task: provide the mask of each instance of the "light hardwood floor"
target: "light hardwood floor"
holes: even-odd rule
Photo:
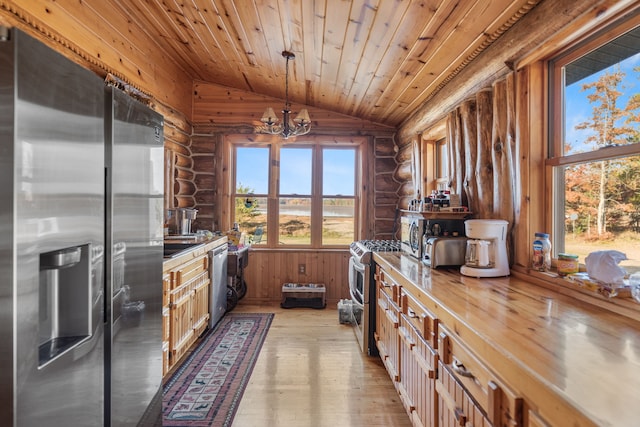
[[[240,404],[232,427],[348,427],[371,426],[400,427],[411,426],[409,418],[402,405],[390,379],[379,358],[365,356],[360,353],[352,327],[339,324],[337,309],[329,307],[319,310],[305,308],[283,309],[278,306],[257,306],[240,304],[233,310],[239,312],[274,312],[275,316]]]

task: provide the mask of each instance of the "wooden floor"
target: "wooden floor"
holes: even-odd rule
[[[275,316],[234,420],[232,427],[344,427],[373,426],[398,427],[411,426],[409,418],[403,407],[388,375],[379,358],[363,356],[360,352],[351,326],[339,324],[337,309],[328,307],[322,310],[304,308],[282,309],[278,306],[252,306],[239,304],[233,311],[240,312],[274,312]]]

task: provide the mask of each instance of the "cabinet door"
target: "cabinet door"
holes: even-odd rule
[[[400,317],[400,325],[398,331],[400,338],[400,382],[398,388],[402,402],[410,415],[414,426],[437,426],[437,398],[435,384],[438,357],[437,353],[428,343],[414,326],[410,318],[404,312]]]
[[[209,302],[210,282],[208,273],[206,272],[199,276],[194,280],[193,309],[193,325],[195,337],[198,338],[207,327],[210,314],[209,309]]]
[[[163,296],[162,303],[163,307],[168,307],[170,302],[169,298],[171,289],[173,289],[172,280],[172,275],[168,272],[164,272],[163,275]]]
[[[170,297],[171,302],[170,305],[170,347],[172,363],[176,363],[186,352],[194,340],[193,317],[192,318],[193,295],[193,284],[190,282],[176,289],[172,290]]]
[[[389,374],[395,383],[400,380],[399,373],[399,338],[398,334],[399,318],[399,309],[390,299],[386,293],[379,287],[378,290],[377,313],[377,318],[376,343],[382,360]]]
[[[482,413],[492,426],[509,427],[522,427],[523,411],[523,400],[515,395],[510,389],[500,382],[486,364],[477,358],[469,347],[457,336],[449,331],[445,325],[439,325],[439,336],[438,351],[440,355],[438,377],[438,393],[442,390],[444,394],[441,400],[446,407],[456,408],[453,412],[458,412],[461,407],[463,418],[479,419],[471,424],[475,426],[480,422],[480,417],[475,413]],[[447,399],[447,393],[454,399]],[[464,408],[470,407],[468,411]]]

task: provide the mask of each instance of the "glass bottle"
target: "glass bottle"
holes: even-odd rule
[[[533,246],[532,269],[540,271],[551,271],[551,243],[549,239],[549,234],[536,231]]]

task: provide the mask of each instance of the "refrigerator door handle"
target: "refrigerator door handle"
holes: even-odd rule
[[[72,266],[80,262],[81,254],[81,247],[75,247],[62,249],[46,253],[41,255],[41,267],[44,269],[60,269]]]

